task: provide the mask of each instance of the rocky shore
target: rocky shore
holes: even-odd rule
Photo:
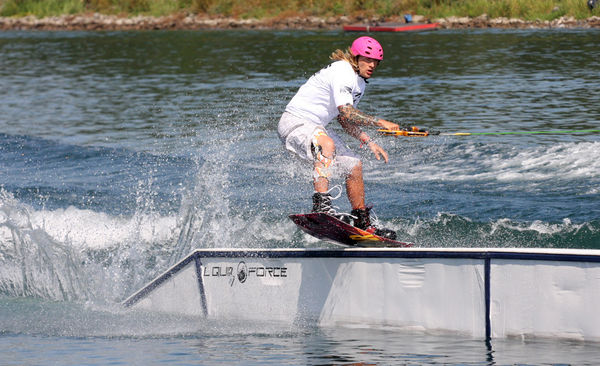
[[[142,16],[124,17],[94,13],[82,15],[69,15],[41,18],[30,16],[17,18],[9,17],[0,17],[0,30],[95,30],[99,31],[128,30],[168,30],[237,29],[340,29],[345,25],[359,23],[374,25],[385,22],[393,22],[400,23],[404,22],[402,17],[392,19],[353,17],[342,16],[325,18],[315,17],[297,17],[258,19],[213,18],[191,14],[180,14],[163,17],[154,17]],[[441,29],[449,29],[516,28],[520,29],[547,28],[600,28],[600,17],[595,16],[587,19],[579,20],[572,17],[563,17],[550,21],[527,21],[519,19],[497,18],[490,18],[484,15],[475,18],[463,17],[452,17],[440,19],[427,19],[416,14],[413,18],[413,23],[425,23],[434,22],[439,23]]]

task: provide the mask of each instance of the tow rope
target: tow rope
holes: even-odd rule
[[[382,134],[388,136],[424,137],[433,135],[448,136],[465,136],[488,135],[515,135],[538,134],[589,134],[600,133],[600,130],[589,129],[579,130],[565,130],[543,131],[517,131],[495,132],[464,132],[444,133],[437,131],[423,129],[413,126],[409,127],[404,127],[399,130],[379,129],[377,131]]]

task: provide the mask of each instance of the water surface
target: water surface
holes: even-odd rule
[[[328,31],[16,32],[0,32],[0,343],[5,364],[320,364],[365,362],[379,364],[592,364],[598,345],[550,340],[496,340],[491,344],[454,335],[411,334],[383,329],[319,329],[304,327],[282,330],[280,325],[210,323],[203,320],[127,314],[118,303],[196,248],[327,247],[325,243],[300,233],[286,215],[311,209],[310,170],[284,153],[276,134],[276,124],[283,109],[302,82],[325,65],[332,50],[348,46],[357,34]],[[347,144],[364,155],[367,196],[381,222],[398,231],[399,238],[426,247],[499,247],[600,248],[600,134],[575,133],[550,135],[444,136],[421,138],[376,137],[391,157],[388,165],[376,161],[349,138]],[[600,67],[599,31],[595,30],[478,30],[376,35],[385,49],[385,59],[376,72],[359,107],[366,112],[404,124],[428,127],[445,132],[485,132],[599,129],[600,122],[598,71]],[[350,208],[343,198],[335,202],[342,210]]]

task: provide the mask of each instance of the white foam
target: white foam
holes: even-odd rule
[[[174,231],[177,223],[175,217],[165,217],[152,214],[136,214],[130,217],[112,216],[105,213],[71,207],[64,209],[35,211],[31,215],[31,223],[33,228],[39,228],[43,230],[56,241],[64,243],[70,243],[74,246],[81,248],[89,248],[96,249],[115,246],[121,243],[136,240],[146,242],[164,242],[172,240]]]
[[[582,143],[561,143],[549,146],[548,145],[522,150],[511,147],[502,151],[492,151],[481,146],[467,146],[449,147],[445,145],[438,146],[438,151],[428,151],[429,156],[425,162],[418,162],[415,157],[403,157],[404,164],[394,164],[394,156],[390,165],[383,167],[372,165],[377,168],[368,171],[369,179],[381,181],[399,180],[416,181],[443,181],[458,182],[474,180],[504,182],[536,182],[548,180],[563,179],[573,180],[578,179],[597,178],[600,170],[600,142],[584,142]]]
[[[76,208],[72,206],[64,209],[48,210],[36,210],[32,207],[16,200],[13,195],[4,190],[0,189],[0,232],[4,244],[12,241],[12,231],[29,232],[41,230],[57,243],[63,243],[82,249],[88,248],[97,249],[116,246],[125,242],[166,242],[172,240],[175,234],[177,225],[177,218],[173,216],[163,216],[153,213],[135,214],[131,216],[113,216],[106,213]]]
[[[570,219],[566,218],[560,223],[549,223],[536,220],[525,223],[520,223],[507,219],[500,219],[492,223],[492,229],[490,233],[491,235],[500,228],[510,229],[509,230],[521,232],[532,231],[542,234],[549,235],[555,234],[569,230],[577,231],[586,224],[581,224],[577,225],[572,223]]]

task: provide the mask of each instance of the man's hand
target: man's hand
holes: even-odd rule
[[[379,120],[377,124],[377,125],[384,129],[393,130],[399,130],[400,128],[398,124],[386,120],[380,119]]]
[[[375,156],[377,160],[381,160],[381,156],[382,158],[383,156],[385,163],[388,163],[388,155],[383,148],[382,148],[374,142],[370,141],[369,140],[368,146]]]

